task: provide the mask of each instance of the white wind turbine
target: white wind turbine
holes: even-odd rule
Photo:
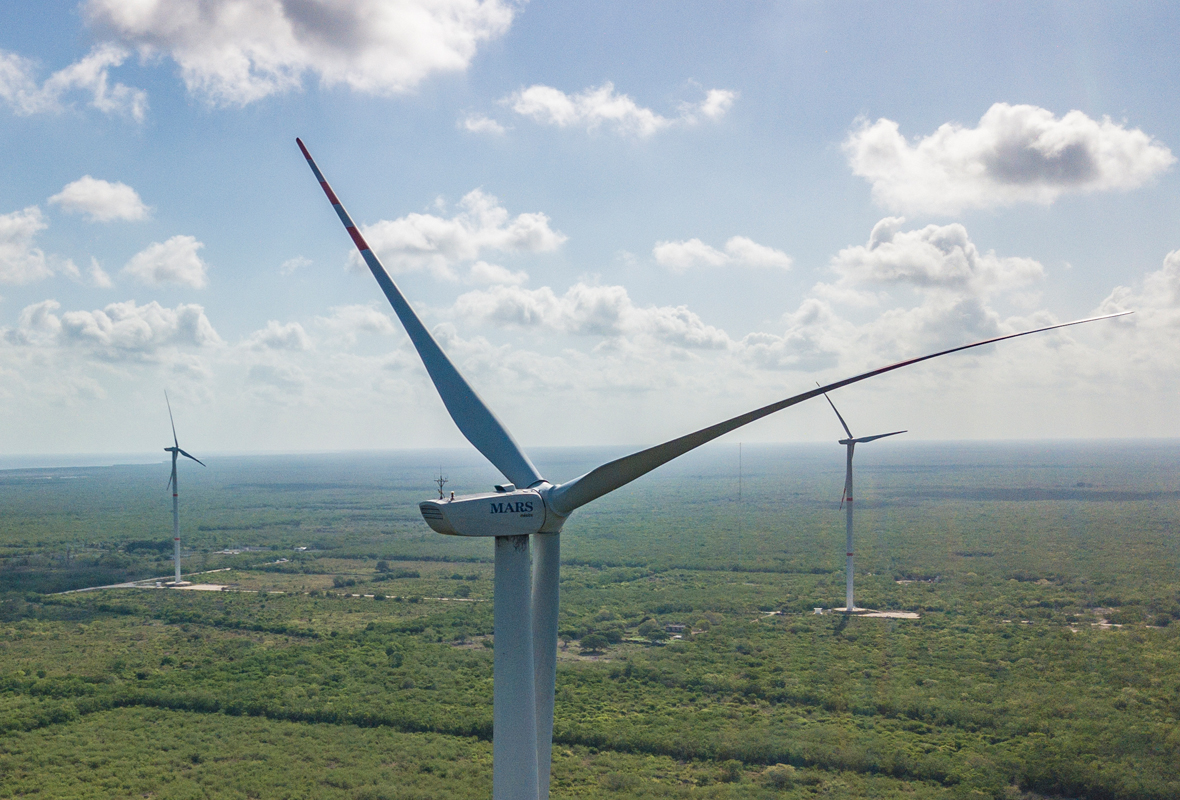
[[[196,458],[179,447],[174,421],[170,407],[170,402],[165,391],[166,400],[174,439],[174,447],[164,448],[165,452],[171,452],[172,458],[171,475],[169,481],[169,486],[172,490],[173,505],[174,561],[174,585],[178,585],[182,582],[181,577],[180,546],[178,502],[177,469],[178,456],[182,455],[204,466],[203,462]]]
[[[855,611],[853,585],[854,568],[853,527],[853,457],[856,444],[869,442],[906,432],[904,430],[858,438],[854,437],[843,417],[825,391],[824,395],[849,437],[838,442],[846,447],[846,477],[840,506],[846,509],[846,600],[845,613],[850,614]]]
[[[636,479],[667,462],[740,427],[821,394],[931,358],[1011,338],[1115,316],[1097,317],[996,337],[893,364],[799,394],[605,464],[561,485],[546,481],[508,431],[457,370],[412,309],[331,189],[303,143],[296,140],[317,180],[409,336],[452,419],[463,434],[510,482],[494,487],[496,492],[420,502],[420,511],[430,528],[447,535],[495,537],[494,583],[493,800],[547,800],[549,792],[559,605],[559,533],[572,511]]]

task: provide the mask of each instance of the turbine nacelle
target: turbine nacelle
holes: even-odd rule
[[[550,508],[545,499],[553,486],[545,482],[536,488],[517,489],[511,484],[499,486],[495,492],[424,501],[418,505],[425,521],[436,532],[448,535],[482,537],[517,536],[538,533],[557,533],[567,518]]]

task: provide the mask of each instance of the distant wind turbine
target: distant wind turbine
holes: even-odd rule
[[[177,467],[178,456],[182,455],[204,466],[203,462],[196,458],[179,447],[174,421],[170,406],[170,402],[165,391],[166,398],[174,440],[174,446],[163,449],[172,454],[172,464],[169,485],[172,490],[173,505],[174,561],[174,568],[175,572],[174,583],[178,586],[181,582],[180,542],[178,504]]]
[[[549,794],[559,605],[559,533],[572,511],[636,479],[667,462],[740,427],[821,394],[931,358],[1011,338],[1115,316],[1096,317],[988,339],[893,364],[799,394],[608,463],[566,483],[556,485],[545,480],[508,431],[457,370],[407,302],[334,193],[300,139],[296,142],[334,209],[409,336],[452,419],[466,438],[511,482],[495,486],[495,492],[420,503],[420,511],[430,528],[447,535],[495,537],[494,587],[493,800],[546,800]]]
[[[858,438],[854,437],[846,422],[826,392],[824,394],[847,434],[849,438],[840,440],[839,443],[846,446],[846,477],[840,506],[846,509],[846,600],[845,613],[851,614],[855,611],[853,583],[854,578],[853,517],[853,457],[856,444],[869,442],[886,437],[906,433],[904,430]]]

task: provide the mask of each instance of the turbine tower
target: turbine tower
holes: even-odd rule
[[[846,477],[840,506],[846,509],[846,599],[845,614],[851,614],[855,611],[853,582],[854,578],[853,517],[853,457],[856,444],[869,442],[886,437],[906,433],[904,430],[858,438],[854,437],[846,422],[826,392],[824,394],[847,434],[848,438],[839,440],[839,443],[846,446]]]
[[[821,394],[931,358],[1003,340],[1091,321],[1087,319],[996,337],[889,365],[804,392],[602,465],[566,483],[554,484],[544,478],[508,431],[457,370],[407,302],[334,193],[301,140],[296,141],[314,175],[414,345],[449,414],[462,434],[509,480],[490,493],[420,502],[421,515],[434,531],[448,535],[494,537],[493,800],[546,800],[549,794],[559,603],[560,531],[572,511],[636,479],[667,462],[740,427]]]
[[[174,421],[170,406],[170,402],[165,391],[166,400],[174,439],[174,447],[164,448],[165,452],[171,452],[172,458],[171,475],[169,481],[169,485],[172,490],[173,505],[174,579],[174,585],[179,585],[181,581],[180,546],[178,505],[177,464],[178,456],[182,455],[200,464],[204,467],[203,463],[179,447]]]

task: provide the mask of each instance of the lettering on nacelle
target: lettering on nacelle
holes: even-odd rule
[[[491,514],[511,513],[519,513],[528,516],[532,515],[534,505],[532,501],[518,501],[516,502],[490,502]]]

